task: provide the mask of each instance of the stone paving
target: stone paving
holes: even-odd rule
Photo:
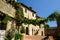
[[[42,36],[38,35],[34,35],[36,36],[32,35],[32,36],[27,35],[23,37],[22,40],[42,40]]]

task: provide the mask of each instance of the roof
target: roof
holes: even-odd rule
[[[22,3],[18,3],[21,5],[25,7],[29,10],[35,13],[37,12],[33,10],[29,7]]]
[[[37,14],[36,17],[37,19],[40,18]]]

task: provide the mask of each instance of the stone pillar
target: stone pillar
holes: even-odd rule
[[[44,29],[44,24],[41,24],[40,27],[39,33],[41,36],[45,36]]]
[[[13,20],[9,21],[8,20],[6,31],[9,31],[11,28],[14,29],[16,28],[16,22]]]
[[[32,28],[33,27],[29,26],[29,35],[32,35]]]

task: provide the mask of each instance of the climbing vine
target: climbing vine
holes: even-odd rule
[[[20,6],[19,3],[18,3],[14,1],[8,0],[10,1],[6,1],[9,2],[11,5],[12,3],[12,5],[16,10],[15,19],[17,19],[16,23],[17,23],[18,26],[22,25],[22,23],[31,24],[36,25],[40,25],[40,23],[44,23],[45,19],[44,18],[40,18],[36,20],[25,18],[24,17],[23,10]]]

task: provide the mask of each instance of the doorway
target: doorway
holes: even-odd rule
[[[29,35],[29,29],[30,28],[26,27],[26,34]]]

